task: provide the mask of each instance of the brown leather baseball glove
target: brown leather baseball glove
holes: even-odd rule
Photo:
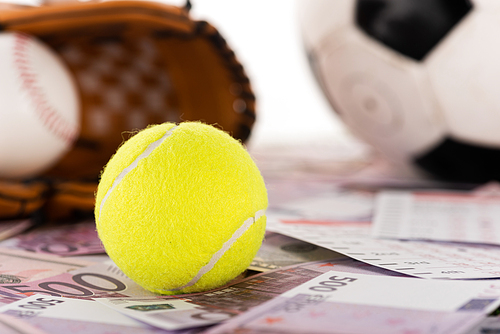
[[[73,148],[51,169],[35,180],[26,181],[0,180],[0,219],[28,216],[42,207],[50,219],[70,217],[78,214],[93,213],[94,195],[100,172],[120,144],[134,132],[151,124],[197,120],[218,126],[243,142],[249,137],[255,118],[255,98],[243,68],[224,39],[213,26],[204,21],[194,21],[189,14],[189,7],[176,7],[148,1],[108,1],[104,2],[62,2],[38,7],[0,6],[0,29],[4,31],[19,31],[35,36],[55,50],[67,64],[76,81],[81,99],[82,118],[81,133]]]

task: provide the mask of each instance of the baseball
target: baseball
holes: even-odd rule
[[[34,176],[51,167],[72,145],[79,133],[80,125],[80,102],[75,83],[68,69],[56,53],[47,46],[33,37],[26,34],[14,32],[5,32],[0,34],[0,178],[25,178]]]

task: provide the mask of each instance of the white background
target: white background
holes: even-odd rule
[[[340,141],[346,138],[346,130],[332,110],[319,88],[308,66],[306,54],[302,47],[296,2],[288,0],[193,0],[191,13],[194,18],[208,21],[219,30],[244,66],[250,78],[257,100],[258,118],[249,143],[251,147],[273,144],[284,145],[304,144],[331,141]],[[176,3],[183,4],[181,0]]]

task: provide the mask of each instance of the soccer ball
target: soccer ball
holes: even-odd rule
[[[334,109],[352,132],[395,162],[420,169],[434,176],[452,181],[479,183],[500,179],[500,0],[306,0],[299,3],[300,29],[313,72]]]

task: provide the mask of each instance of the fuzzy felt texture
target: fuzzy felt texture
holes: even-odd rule
[[[231,246],[216,263],[214,267],[202,276],[194,285],[177,290],[187,284],[214,255],[245,221],[266,209],[268,204],[266,188],[262,176],[249,154],[241,144],[226,133],[211,126],[196,122],[185,122],[178,125],[169,123],[152,126],[138,133],[121,146],[105,167],[97,190],[95,215],[98,233],[108,254],[126,275],[148,290],[164,294],[175,294],[209,290],[223,285],[237,276],[247,268],[261,245],[265,231],[266,219],[265,215],[257,219]],[[170,134],[154,149],[148,146],[162,138],[171,129]],[[127,174],[118,177],[125,169]]]

